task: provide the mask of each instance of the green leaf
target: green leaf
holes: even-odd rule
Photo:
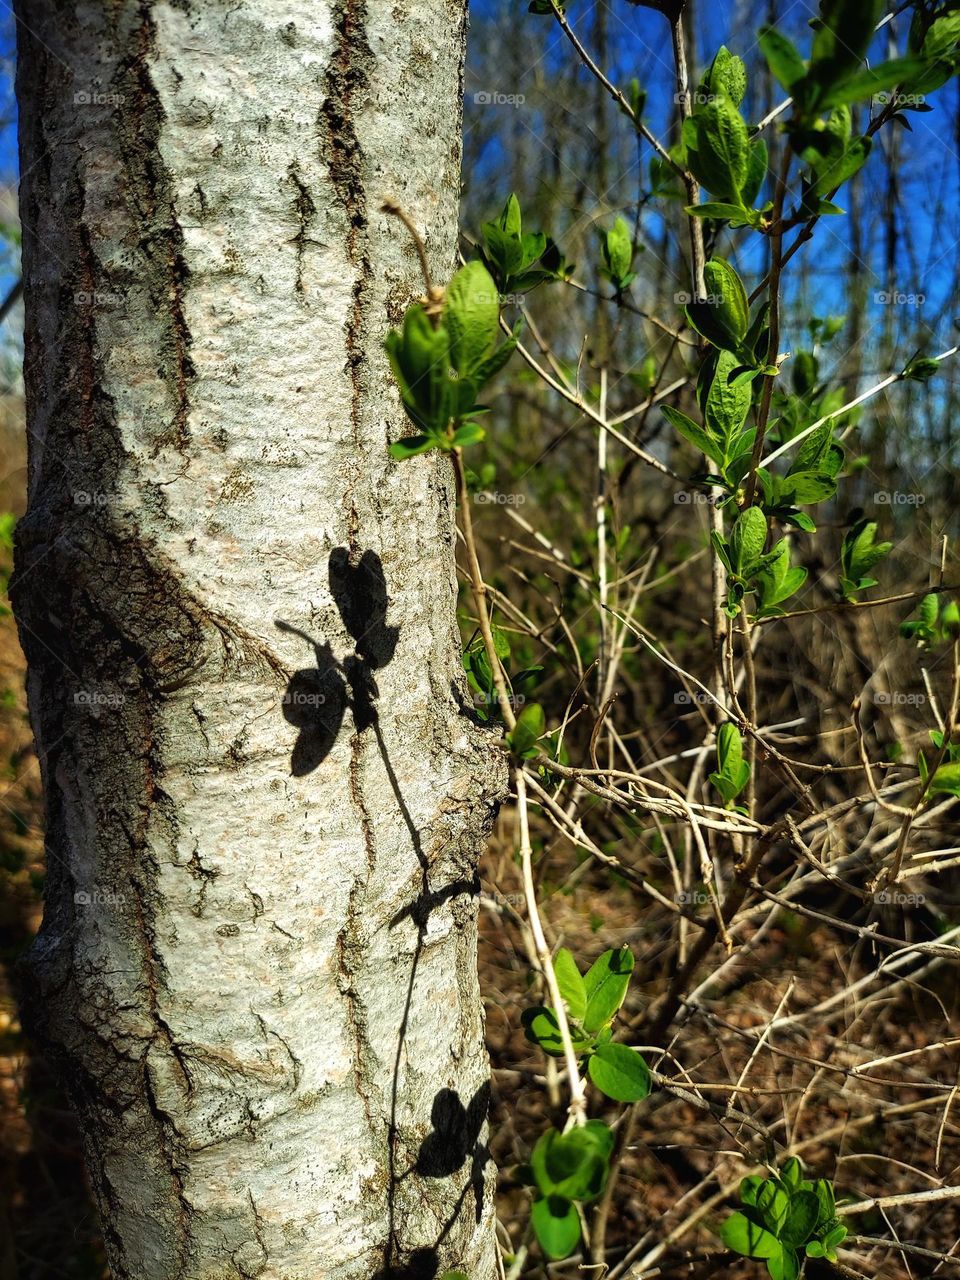
[[[580,1220],[575,1207],[570,1201],[557,1196],[543,1196],[534,1201],[531,1212],[531,1222],[537,1239],[545,1255],[552,1260],[559,1260],[567,1257],[573,1252],[580,1240],[581,1231]]]
[[[701,399],[705,428],[724,442],[724,462],[730,457],[732,441],[742,429],[751,405],[752,390],[749,382],[731,383],[730,378],[737,365],[737,357],[729,351],[718,351],[711,370],[707,369],[711,361],[704,362],[704,378],[709,377],[706,392]]]
[[[590,1200],[602,1193],[606,1181],[608,1161],[613,1141],[612,1131],[600,1121],[588,1121],[586,1125],[575,1127],[563,1135],[553,1128],[543,1134],[535,1146],[531,1158],[531,1166],[537,1186],[544,1195],[558,1195],[575,1200]]]
[[[702,427],[680,411],[669,406],[660,405],[661,413],[681,435],[718,466],[723,466],[724,457],[721,445]]]
[[[758,39],[760,47],[772,74],[786,91],[791,92],[794,85],[806,76],[806,66],[799,52],[790,39],[771,26],[765,26],[760,29]]]
[[[928,794],[940,793],[960,796],[960,762],[949,762],[940,765],[933,774],[928,786]]]
[[[888,542],[877,543],[875,539],[878,526],[875,521],[861,520],[850,529],[844,540],[841,551],[841,559],[844,576],[852,590],[864,589],[869,585],[874,585],[873,581],[866,579],[864,575],[892,549],[892,543]]]
[[[624,286],[630,271],[634,252],[631,229],[623,218],[618,216],[612,228],[601,233],[601,245],[604,264],[603,274],[617,286]]]
[[[537,742],[545,732],[545,716],[542,706],[537,703],[528,703],[523,708],[517,718],[515,727],[507,736],[507,740],[514,754],[521,758],[529,758],[538,753]]]
[[[554,970],[558,985],[570,1017],[577,1022],[582,1022],[587,1003],[587,994],[586,987],[575,960],[570,951],[560,947],[553,961]]]
[[[768,168],[768,150],[764,138],[758,138],[751,142],[748,154],[747,175],[741,191],[741,199],[748,205],[753,205],[760,193]],[[760,225],[761,213],[751,215],[748,223],[756,227]]]
[[[593,964],[584,977],[588,1000],[583,1022],[584,1030],[594,1034],[611,1021],[624,1000],[634,964],[634,959],[628,947],[604,952]]]
[[[731,53],[725,45],[721,45],[703,79],[703,89],[709,94],[725,94],[735,106],[739,106],[746,92],[747,80],[745,64],[741,58]]]
[[[696,217],[730,221],[735,225],[749,225],[749,211],[740,205],[716,201],[709,201],[696,205],[686,206],[685,212]]]
[[[645,1062],[639,1054],[624,1045],[612,1042],[598,1046],[588,1063],[588,1074],[595,1085],[608,1097],[618,1102],[629,1103],[640,1101],[650,1093],[650,1074]]]
[[[712,309],[718,322],[728,332],[738,345],[742,342],[748,330],[750,321],[748,300],[745,288],[735,268],[722,258],[713,256],[705,265],[704,272],[705,286]]]
[[[720,1235],[727,1248],[743,1256],[755,1258],[767,1258],[778,1257],[781,1252],[781,1245],[776,1236],[753,1222],[742,1213],[736,1211],[723,1224]]]
[[[756,1202],[756,1198],[758,1190],[764,1179],[757,1175],[749,1175],[741,1180],[739,1191],[740,1198],[743,1203],[748,1206],[755,1206]]]
[[[697,111],[694,117],[697,141],[696,148],[696,165],[705,186],[720,199],[737,197],[747,178],[748,168],[749,135],[745,122],[734,104],[724,93],[714,96]]]
[[[819,1204],[816,1194],[810,1191],[795,1191],[790,1200],[788,1213],[780,1233],[781,1240],[792,1247],[800,1248],[813,1233],[817,1226],[819,1214]]]
[[[866,162],[872,148],[872,139],[864,136],[856,139],[849,144],[840,155],[825,162],[817,171],[817,180],[813,188],[814,195],[824,196],[829,192],[839,187],[858,172]]]
[[[521,1023],[528,1041],[539,1046],[542,1051],[553,1057],[563,1057],[564,1050],[556,1011],[552,1007],[536,1006],[524,1010],[521,1015]],[[575,1028],[570,1027],[571,1037],[574,1049],[578,1054],[589,1051],[593,1046],[593,1041],[579,1033]]]
[[[829,473],[792,471],[784,485],[784,494],[789,496],[793,502],[799,505],[815,504],[833,496],[837,488],[837,481]]]
[[[486,434],[484,429],[479,423],[471,421],[462,424],[453,434],[452,443],[456,446],[462,448],[484,440]]]
[[[469,262],[455,273],[446,291],[443,318],[450,335],[450,356],[452,365],[461,375],[468,376],[482,363],[495,342],[499,318],[499,293],[491,275],[481,261],[476,259]]]
[[[753,564],[762,555],[767,535],[767,520],[762,510],[756,506],[751,506],[742,511],[735,522],[729,540],[731,563],[735,573],[741,574]]]
[[[817,1226],[821,1227],[830,1222],[835,1217],[835,1195],[832,1183],[825,1179],[818,1179],[813,1187],[818,1200],[819,1210]]]
[[[793,1249],[786,1244],[782,1244],[780,1256],[771,1257],[767,1259],[767,1270],[771,1280],[797,1280],[800,1270],[798,1259]]]
[[[437,447],[438,442],[436,438],[422,435],[416,435],[391,443],[387,452],[395,459],[402,460],[421,454],[432,448]]]
[[[902,83],[923,68],[923,61],[915,58],[899,58],[863,70],[830,89],[820,101],[819,107],[850,104],[870,97],[879,91]]]

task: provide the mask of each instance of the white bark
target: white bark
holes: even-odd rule
[[[377,210],[384,196],[397,198],[423,228],[438,278],[453,268],[464,11],[457,0],[195,0],[21,0],[19,18],[30,502],[20,533],[14,597],[30,667],[29,691],[47,798],[49,874],[45,920],[31,960],[33,1025],[63,1061],[77,1101],[114,1276],[142,1280],[431,1278],[457,1266],[477,1280],[495,1276],[490,1163],[483,1158],[482,1093],[487,1076],[476,971],[476,861],[503,776],[481,733],[459,712],[452,496],[447,469],[430,459],[392,464],[385,448],[403,425],[382,352],[383,333],[421,288],[407,236]]]

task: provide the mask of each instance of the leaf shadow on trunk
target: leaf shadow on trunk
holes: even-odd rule
[[[275,625],[282,631],[302,637],[313,649],[316,666],[297,671],[290,679],[283,701],[283,717],[300,731],[291,755],[291,772],[298,777],[314,771],[332,751],[349,710],[357,735],[372,730],[398,808],[420,868],[420,884],[414,900],[390,918],[390,929],[409,919],[416,927],[417,935],[399,1028],[392,1080],[388,1140],[388,1236],[384,1250],[384,1266],[371,1280],[433,1280],[439,1274],[441,1245],[458,1220],[468,1193],[472,1190],[476,1201],[476,1221],[481,1221],[484,1189],[483,1173],[490,1154],[479,1138],[489,1109],[490,1085],[485,1082],[466,1108],[454,1089],[442,1088],[432,1101],[430,1133],[423,1143],[413,1166],[398,1170],[398,1112],[401,1064],[418,969],[431,912],[452,898],[479,892],[478,877],[460,878],[433,890],[429,878],[431,864],[423,846],[420,830],[404,798],[384,737],[377,706],[379,691],[375,675],[394,658],[400,628],[387,623],[389,600],[382,562],[372,550],[358,556],[341,546],[329,555],[328,572],[331,593],[345,627],[354,642],[354,651],[338,661],[330,644],[278,619]],[[469,1175],[435,1241],[410,1250],[400,1238],[396,1200],[399,1183],[411,1176],[434,1179],[455,1176],[470,1161]]]

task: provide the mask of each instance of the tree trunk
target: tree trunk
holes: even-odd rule
[[[500,765],[459,706],[453,499],[448,468],[429,459],[395,465],[386,452],[404,422],[381,349],[385,331],[422,287],[407,235],[378,211],[384,196],[399,200],[423,229],[438,279],[454,265],[464,11],[457,0],[168,0],[21,0],[19,65],[30,489],[13,586],[46,796],[48,867],[45,918],[27,969],[33,1029],[63,1062],[76,1100],[114,1276],[139,1280],[431,1278],[457,1266],[477,1280],[495,1276],[490,1164],[484,1149],[487,1077],[476,969],[476,861],[504,779]]]

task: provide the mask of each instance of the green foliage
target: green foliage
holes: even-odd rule
[[[601,243],[602,263],[600,274],[611,282],[618,296],[624,292],[635,278],[636,274],[631,268],[634,255],[634,247],[630,228],[622,217],[618,217],[611,229],[601,231]]]
[[[545,716],[542,706],[536,702],[524,706],[517,717],[514,729],[506,735],[507,741],[514,755],[521,759],[529,759],[539,754],[539,740],[546,732]]]
[[[533,1228],[543,1253],[552,1261],[570,1256],[579,1242],[581,1234],[580,1221],[575,1202],[584,1203],[596,1199],[604,1190],[609,1172],[609,1162],[614,1143],[614,1133],[601,1121],[591,1120],[562,1134],[552,1128],[542,1135],[534,1148],[529,1165],[522,1176],[535,1187],[531,1217]]]
[[[495,722],[501,720],[501,711],[492,669],[482,637],[477,633],[464,649],[462,662],[474,700],[474,708],[477,718],[483,722]],[[544,668],[540,665],[531,665],[515,671],[511,670],[512,649],[507,634],[492,622],[491,626],[495,651],[501,663],[514,705],[526,708],[525,701],[528,694],[534,687]]]
[[[904,369],[901,375],[903,379],[924,383],[928,381],[940,371],[940,361],[935,358],[919,356],[914,356]]]
[[[923,751],[918,752],[918,766],[921,788],[921,799],[931,798],[937,795],[947,795],[960,796],[960,742],[948,741],[942,731],[936,730],[930,733],[931,741],[937,753],[935,765],[931,777],[930,766]]]
[[[626,948],[605,951],[582,976],[570,950],[560,948],[554,962],[554,970],[563,1000],[574,1049],[592,1081],[607,1097],[620,1102],[636,1102],[646,1097],[650,1089],[649,1070],[641,1056],[626,1046],[612,1042],[612,1023],[625,998],[634,964],[632,953]],[[522,1019],[527,1039],[552,1056],[562,1057],[563,1047],[556,1010],[538,1005],[523,1012]]]
[[[9,577],[9,559],[13,550],[13,541],[16,518],[11,512],[0,512],[0,551],[2,555],[0,562],[0,589],[5,597],[7,592]],[[0,617],[10,616],[10,611],[6,604],[0,601]]]
[[[717,770],[710,774],[710,781],[720,794],[728,808],[732,808],[736,799],[749,782],[751,771],[749,763],[743,758],[743,746],[741,733],[737,726],[730,722],[726,722],[719,728],[716,746]]]
[[[751,139],[739,107],[746,90],[746,71],[743,61],[721,45],[694,98],[693,111],[683,124],[683,160],[700,184],[716,198],[704,206],[691,206],[689,211],[697,216],[730,221],[735,225],[760,226],[762,214],[753,208],[767,172],[767,148],[764,139]]]
[[[644,1099],[650,1092],[650,1075],[644,1059],[635,1051],[624,1045],[612,1041],[598,1044],[588,1063],[588,1071],[591,1081],[609,1098],[624,1103],[632,1103]]]
[[[447,289],[440,315],[434,314],[422,303],[415,304],[406,311],[402,331],[391,330],[385,344],[406,412],[420,434],[391,444],[390,451],[395,458],[405,459],[434,448],[447,451],[483,440],[484,432],[474,415],[486,411],[477,401],[478,390],[503,367],[516,345],[518,333],[497,347],[500,304],[496,286],[482,262],[472,260],[457,272]]]
[[[953,641],[960,637],[960,611],[957,601],[939,593],[928,593],[920,602],[913,616],[902,622],[899,629],[901,636],[915,640],[921,649],[934,648]]]
[[[543,232],[529,233],[523,231],[521,209],[516,196],[511,193],[498,219],[484,223],[481,228],[483,243],[481,254],[484,262],[503,294],[515,295],[528,292],[545,282],[566,279],[573,273],[573,265],[566,262],[556,244]]]
[[[714,256],[706,264],[704,271],[706,299],[691,301],[686,308],[686,315],[691,326],[715,347],[734,353],[746,371],[756,369],[756,357],[753,349],[745,343],[750,329],[750,314],[746,291],[736,269],[722,258]]]
[[[763,1260],[772,1280],[798,1280],[802,1257],[823,1258],[835,1263],[837,1247],[848,1233],[836,1215],[834,1191],[831,1183],[823,1179],[813,1181],[805,1179],[800,1161],[792,1157],[783,1164],[779,1176],[764,1178],[753,1176],[743,1179],[740,1188],[741,1211],[732,1213],[723,1224],[720,1235],[727,1248],[743,1256]]]
[[[877,579],[867,576],[874,565],[892,550],[892,542],[876,542],[877,522],[861,519],[849,530],[844,539],[841,551],[841,592],[845,600],[854,600],[857,593],[877,584]]]
[[[787,36],[770,26],[762,28],[759,34],[760,46],[771,72],[793,99],[795,106],[795,118],[801,126],[810,124],[831,108],[868,99],[879,91],[907,81],[924,67],[923,60],[915,56],[886,63],[864,70],[862,65],[883,9],[883,0],[822,0],[819,17],[814,24],[814,35],[809,58],[806,62]]]

